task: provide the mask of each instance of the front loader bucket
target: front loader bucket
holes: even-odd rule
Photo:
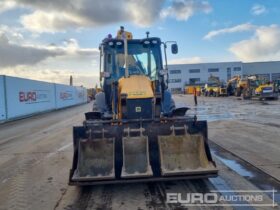
[[[74,174],[73,179],[78,181],[87,180],[110,179],[115,179],[114,164],[114,138],[106,139],[102,138],[100,139],[93,139],[95,140],[88,139],[84,139],[79,142],[78,160],[77,169]]]
[[[189,134],[175,136],[173,134],[169,136],[159,136],[159,146],[160,154],[161,172],[163,176],[169,176],[176,175],[185,174],[206,173],[213,170],[216,170],[214,165],[208,161],[204,144],[203,136],[198,134],[191,135]]]
[[[73,131],[74,137],[73,141],[74,149],[73,162],[69,177],[69,185],[87,185],[110,184],[140,182],[191,179],[197,179],[217,176],[218,171],[211,155],[208,143],[207,132],[207,121],[196,121],[184,118],[166,118],[163,120],[134,120],[117,122],[113,121],[99,120],[91,120],[85,121],[84,126],[74,127]]]
[[[139,136],[137,137],[124,137],[122,142],[123,144],[123,165],[121,177],[125,177],[129,178],[138,177],[152,176],[152,172],[149,160],[149,156],[148,137],[146,136]]]

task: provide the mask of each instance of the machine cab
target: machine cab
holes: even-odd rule
[[[101,46],[101,66],[102,70],[101,76],[110,83],[113,81],[117,81],[123,77],[128,77],[132,75],[143,75],[149,77],[151,81],[158,80],[158,72],[163,68],[162,64],[161,49],[161,40],[158,38],[148,38],[144,39],[135,39],[127,40],[127,47],[124,40],[118,39],[109,39],[103,42]],[[127,58],[125,52],[127,48]]]

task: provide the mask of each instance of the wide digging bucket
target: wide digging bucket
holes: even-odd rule
[[[160,156],[161,172],[162,176],[185,175],[210,173],[217,170],[213,163],[208,160],[207,156],[204,142],[204,138],[202,134],[193,134],[191,135],[187,133],[187,129],[185,126],[185,134],[179,135],[175,135],[175,130],[179,128],[173,128],[173,133],[169,136],[158,136],[159,150]]]
[[[128,136],[122,138],[123,152],[123,166],[122,170],[121,177],[126,178],[132,178],[141,177],[152,176],[152,172],[149,159],[149,150],[148,137],[142,135],[142,131],[143,130],[139,129],[140,133],[140,136],[132,137],[130,137],[128,129]]]
[[[74,173],[73,178],[74,181],[83,181],[98,180],[113,179],[115,178],[114,161],[114,146],[115,138],[101,138],[99,139],[84,139],[79,141],[78,160],[77,168]]]

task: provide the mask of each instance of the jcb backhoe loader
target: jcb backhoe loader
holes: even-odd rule
[[[69,178],[69,185],[86,185],[120,183],[138,182],[164,180],[215,177],[218,171],[210,153],[207,136],[207,121],[198,121],[196,117],[184,116],[188,108],[175,108],[172,98],[167,86],[168,78],[166,51],[167,45],[158,38],[147,37],[143,39],[132,39],[132,34],[124,31],[122,27],[115,38],[107,37],[100,45],[100,73],[103,92],[96,94],[93,111],[87,113],[83,126],[73,127],[73,140],[74,150],[73,163]],[[173,53],[177,53],[178,49],[177,44],[173,43],[171,47]],[[166,66],[164,70],[161,48],[163,46]]]

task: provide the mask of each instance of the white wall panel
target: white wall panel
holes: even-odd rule
[[[6,113],[5,102],[4,81],[4,76],[0,76],[0,121],[2,121],[6,119]]]
[[[31,80],[19,78],[11,77],[6,76],[6,88],[7,96],[6,94],[7,102],[7,118],[9,119],[27,115],[50,110],[55,109],[55,103],[54,84],[45,82]]]
[[[56,108],[59,109],[65,107],[72,106],[76,104],[76,88],[73,86],[64,85],[60,84],[55,84],[56,96]]]

